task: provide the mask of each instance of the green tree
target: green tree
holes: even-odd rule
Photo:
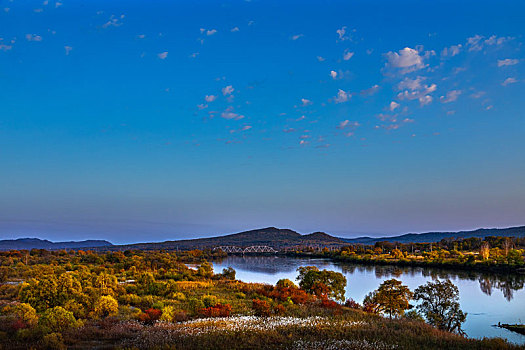
[[[364,301],[365,307],[373,305],[372,308],[375,313],[387,313],[391,319],[394,316],[399,316],[403,315],[405,310],[411,307],[409,303],[413,296],[413,294],[407,286],[403,285],[401,281],[395,279],[391,279],[383,282],[377,290],[367,296]]]
[[[326,270],[320,271],[316,266],[307,266],[305,267],[300,267],[296,270],[300,273],[297,278],[300,288],[311,294],[322,297],[329,297],[343,301],[345,300],[345,289],[347,282],[346,277],[342,274],[337,272]]]
[[[428,323],[440,329],[461,334],[462,334],[461,325],[466,319],[467,314],[460,309],[459,300],[459,289],[448,279],[444,281],[429,282],[422,286],[420,286],[415,290],[414,299],[421,302],[417,307],[421,312]]]
[[[38,323],[44,333],[62,332],[70,328],[74,328],[79,327],[82,325],[81,321],[77,321],[72,313],[59,306],[52,308],[45,311],[40,318]]]

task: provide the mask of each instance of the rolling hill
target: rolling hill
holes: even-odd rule
[[[19,250],[24,249],[28,250],[33,249],[45,249],[49,250],[66,249],[95,248],[114,246],[113,244],[105,240],[91,240],[77,241],[57,242],[53,242],[36,238],[19,238],[21,239],[5,240],[0,240],[0,250]]]
[[[525,226],[518,226],[518,227],[486,229],[483,228],[469,231],[449,232],[410,233],[397,236],[372,238],[373,237],[342,238],[345,242],[355,244],[367,244],[372,245],[378,242],[383,241],[405,243],[424,243],[437,242],[443,239],[456,238],[469,238],[474,237],[483,238],[487,236],[497,236],[520,237],[525,237]]]
[[[287,248],[297,246],[341,246],[346,243],[340,238],[334,237],[322,232],[317,232],[305,235],[302,235],[290,229],[281,229],[273,227],[258,229],[228,235],[206,238],[184,240],[168,241],[156,243],[143,243],[127,245],[114,246],[110,249],[141,249],[145,250],[164,249],[179,249],[179,250],[212,248],[219,246],[235,246],[244,247],[256,245],[264,245],[279,249]]]

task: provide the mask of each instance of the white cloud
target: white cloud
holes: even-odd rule
[[[442,51],[441,54],[444,57],[452,57],[460,53],[462,46],[463,45],[459,44],[457,45],[453,45],[447,48],[446,46]]]
[[[340,122],[337,127],[339,129],[352,128],[356,128],[360,126],[361,125],[357,122],[350,122],[349,120],[345,120],[341,122]]]
[[[147,36],[144,34],[140,34],[136,36],[138,39],[143,39]]]
[[[393,52],[391,51],[386,54],[388,61],[388,65],[392,67],[402,69],[403,74],[424,68],[426,66],[423,61],[423,57],[419,53],[417,50],[407,47],[397,52]]]
[[[421,106],[423,106],[431,103],[433,100],[432,96],[428,95],[424,95],[426,96],[422,96],[418,99],[419,101]]]
[[[326,61],[324,60],[326,59],[320,56],[317,56],[317,60],[320,62]]]
[[[296,34],[298,35],[293,35],[291,38],[291,40],[295,41],[296,40],[297,40],[302,37],[304,37],[304,34]]]
[[[234,89],[232,85],[229,85],[223,88],[222,89],[222,93],[224,96],[229,95],[231,95],[233,93]]]
[[[336,72],[332,70],[330,73],[330,76],[334,79],[338,78],[337,77],[337,72]]]
[[[432,102],[433,98],[429,94],[433,92],[438,88],[436,84],[425,85],[422,83],[426,78],[419,76],[416,79],[406,78],[397,85],[397,89],[402,90],[396,97],[401,100],[418,100],[422,106],[426,105]]]
[[[210,29],[212,30],[207,30],[206,33],[207,36],[209,36],[213,35],[217,33],[217,30],[215,29]]]
[[[400,104],[394,101],[391,101],[390,105],[389,106],[389,110],[392,111],[393,111],[400,106]]]
[[[197,105],[198,109],[200,110],[208,108],[208,104],[201,104]]]
[[[123,24],[121,20],[125,18],[125,14],[124,16],[123,14],[119,16],[111,15],[109,20],[101,26],[103,27],[101,28],[107,28],[111,26],[116,27],[118,27],[122,25]]]
[[[301,100],[302,106],[307,106],[313,104],[313,102],[312,101],[308,99],[302,98]]]
[[[244,118],[244,115],[241,115],[233,112],[233,108],[231,107],[230,107],[221,113],[221,117],[225,119],[232,120],[239,120]]]
[[[41,36],[34,34],[26,34],[26,36],[25,36],[27,40],[28,41],[32,41],[41,42],[43,40]]]
[[[485,39],[485,37],[480,35],[475,35],[475,36],[467,38],[467,46],[469,47],[469,51],[481,51],[486,45],[491,46],[499,46],[508,41],[514,39],[511,37],[498,37],[495,35],[490,36],[489,38]]]
[[[367,89],[361,91],[361,94],[366,95],[372,95],[376,93],[380,88],[380,86],[376,84],[377,85],[373,85],[371,88]]]
[[[336,31],[337,35],[338,33],[338,38],[341,42],[342,41],[350,40],[350,36],[346,34],[346,30],[347,28],[348,27],[344,26],[343,27],[337,30]]]
[[[242,131],[246,131],[253,128],[252,127],[251,125],[250,125],[246,125],[242,127],[241,130]]]
[[[336,97],[334,97],[334,102],[337,103],[343,103],[349,101],[351,97],[351,94],[344,91],[345,90],[339,89]]]
[[[446,93],[446,96],[441,96],[440,99],[442,103],[448,103],[456,101],[459,96],[463,92],[460,90],[451,90]]]
[[[498,67],[506,66],[510,66],[518,64],[519,60],[517,59],[505,59],[501,60],[498,60],[498,64],[497,62]]]
[[[191,58],[197,58],[197,57],[199,54],[199,52],[195,52],[191,54],[188,56]]]
[[[505,80],[501,85],[504,86],[506,86],[510,84],[517,83],[517,80],[515,78],[511,77],[510,77],[506,79]]]
[[[208,102],[212,102],[216,100],[217,96],[213,95],[206,95],[205,97],[205,101]]]
[[[0,44],[0,51],[4,51],[4,52],[8,51],[12,49],[12,45]]]
[[[166,51],[161,53],[160,53],[157,55],[159,59],[162,59],[163,60],[167,58],[168,54],[168,52]]]
[[[237,27],[232,28],[230,31],[233,32],[238,32],[241,30]]]
[[[350,60],[353,57],[354,53],[355,52],[350,52],[347,48],[347,51],[346,49],[343,55],[343,59],[346,61]]]
[[[73,48],[70,46],[64,46],[65,51],[65,55],[69,55],[69,54],[72,50]]]

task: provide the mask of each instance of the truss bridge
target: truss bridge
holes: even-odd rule
[[[214,252],[216,250],[221,250],[226,253],[229,254],[245,254],[249,253],[253,254],[258,253],[256,254],[263,253],[278,253],[276,252],[278,251],[271,247],[267,246],[249,246],[244,248],[236,246],[221,246],[213,248]]]

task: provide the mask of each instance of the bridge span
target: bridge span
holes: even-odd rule
[[[278,251],[271,247],[267,246],[249,246],[244,248],[236,246],[220,246],[213,248],[214,252],[216,250],[221,250],[226,253],[231,254],[236,254],[257,253],[277,253]]]

